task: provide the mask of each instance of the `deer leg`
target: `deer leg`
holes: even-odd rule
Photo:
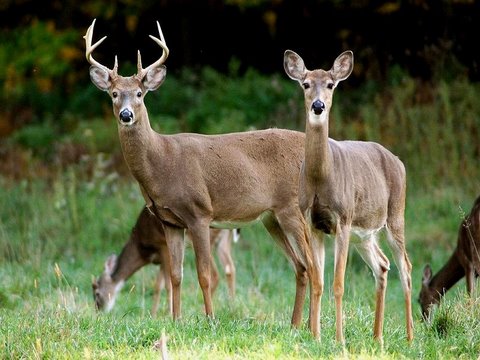
[[[171,272],[172,272],[168,250],[167,246],[162,246],[161,249],[161,253],[160,253],[163,271],[163,280],[165,287],[167,295],[167,308],[169,314],[173,314],[172,293],[172,289]]]
[[[163,288],[167,288],[167,299],[168,311],[170,315],[172,314],[171,297],[171,289],[170,270],[168,249],[166,245],[160,246],[159,255],[159,270],[157,274],[155,282],[153,299],[151,312],[152,316],[156,316],[158,312],[158,309],[160,301],[160,294]]]
[[[305,299],[308,280],[307,268],[306,266],[292,246],[295,246],[289,240],[286,234],[282,229],[278,221],[273,217],[264,217],[263,222],[267,230],[284,252],[293,265],[294,267],[296,279],[296,291],[295,300],[291,323],[294,328],[299,328],[302,320],[302,310]]]
[[[151,314],[154,318],[157,315],[160,297],[160,293],[162,289],[165,285],[163,269],[161,264],[159,264],[159,270],[156,277],[154,288],[154,292],[152,304]]]
[[[232,300],[235,296],[236,270],[234,262],[232,257],[232,253],[233,231],[226,231],[226,235],[221,237],[218,241],[216,250],[219,259],[223,267],[227,281],[229,292],[230,297]]]
[[[221,238],[222,234],[228,230],[210,229],[210,248],[212,252],[210,258],[210,262],[211,284],[210,286],[212,298],[218,286],[219,280],[219,273],[213,254],[213,247],[214,249]]]
[[[202,222],[198,222],[192,226],[189,226],[188,233],[189,237],[191,238],[194,250],[198,280],[201,288],[204,300],[205,310],[205,314],[209,317],[214,317],[211,293],[211,258],[212,256],[210,248],[210,235],[209,222],[203,221]]]
[[[471,296],[474,290],[475,284],[474,285],[475,279],[475,273],[473,265],[470,261],[465,269],[466,283],[467,293]]]
[[[324,270],[325,258],[324,237],[324,233],[312,229],[310,244],[311,248],[313,264],[312,271],[314,275],[310,277],[310,301],[309,322],[310,328],[316,337],[320,337],[320,322],[321,302],[324,286]]]
[[[344,291],[344,280],[348,254],[350,230],[350,225],[343,226],[337,225],[337,231],[335,239],[335,253],[334,276],[333,288],[336,308],[336,340],[344,345],[345,343],[343,328],[343,314],[342,303]]]
[[[164,228],[166,240],[168,248],[170,269],[171,269],[170,273],[172,290],[172,313],[174,321],[181,316],[181,286],[183,275],[184,245],[184,229],[168,225],[164,223]]]
[[[393,254],[398,270],[404,294],[407,338],[408,342],[413,340],[413,321],[411,301],[411,293],[412,289],[411,282],[411,273],[412,267],[405,248],[404,237],[404,223],[403,220],[396,223],[390,221],[387,226],[387,239]]]
[[[375,313],[374,334],[374,338],[378,340],[383,345],[383,327],[384,319],[385,297],[387,285],[387,277],[390,264],[388,259],[384,254],[377,243],[376,235],[372,235],[365,239],[360,243],[355,244],[355,247],[363,259],[365,261],[372,271],[376,282],[376,302]]]
[[[216,265],[215,260],[212,253],[212,255],[210,258],[210,266],[211,280],[211,284],[210,286],[211,290],[210,290],[212,295],[214,294],[218,286],[219,280],[219,274],[218,269]]]

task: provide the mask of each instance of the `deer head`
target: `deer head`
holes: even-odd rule
[[[431,268],[428,263],[424,268],[422,276],[422,284],[421,289],[418,300],[421,306],[422,316],[424,320],[428,320],[432,309],[434,306],[439,304],[441,297],[441,293],[436,290],[431,288],[431,282],[433,274]]]
[[[311,125],[326,123],[331,108],[334,90],[339,82],[346,79],[351,74],[353,67],[353,51],[345,51],[336,58],[332,68],[328,71],[320,69],[309,71],[305,66],[303,59],[297,54],[290,50],[286,50],[284,56],[284,68],[287,74],[290,78],[299,82],[304,91],[305,105],[308,116],[308,120]]]
[[[150,35],[150,36],[163,50],[162,56],[155,62],[144,69],[142,66],[140,51],[138,51],[137,60],[137,74],[129,77],[125,77],[118,75],[118,61],[116,56],[113,69],[110,69],[96,61],[92,56],[92,52],[105,40],[106,36],[101,39],[92,46],[92,41],[95,22],[94,19],[84,38],[86,43],[86,58],[91,65],[90,72],[91,81],[101,90],[108,92],[112,100],[114,114],[121,126],[131,126],[141,119],[146,110],[144,103],[144,96],[149,91],[156,90],[164,81],[166,74],[166,68],[163,64],[168,56],[169,50],[164,39],[160,24],[157,22],[160,39]]]
[[[95,304],[97,310],[102,311],[109,311],[113,308],[117,294],[123,285],[124,281],[116,282],[113,280],[112,275],[116,267],[117,259],[116,255],[112,255],[105,261],[104,271],[98,279],[93,279],[92,283],[92,287]]]

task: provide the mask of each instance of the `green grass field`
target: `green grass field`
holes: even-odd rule
[[[142,206],[142,199],[135,183],[123,179],[78,181],[73,171],[51,183],[25,181],[15,184],[5,181],[0,184],[4,190],[0,194],[0,359],[117,359],[122,358],[159,359],[159,352],[152,347],[165,331],[169,354],[172,359],[285,359],[342,358],[427,359],[476,358],[480,352],[480,312],[479,301],[466,298],[464,279],[450,291],[430,324],[424,324],[420,319],[420,309],[416,301],[419,289],[423,265],[429,261],[435,271],[439,269],[455,246],[457,229],[463,212],[468,212],[476,194],[456,188],[441,188],[428,192],[410,190],[407,201],[406,221],[407,246],[413,266],[413,299],[415,338],[411,345],[406,342],[402,291],[390,252],[382,240],[382,246],[392,263],[387,292],[383,349],[372,339],[374,300],[374,280],[370,271],[356,253],[351,251],[347,270],[344,302],[346,345],[345,350],[335,342],[335,316],[332,290],[333,258],[332,240],[327,242],[326,287],[322,301],[321,340],[314,340],[307,329],[308,303],[305,304],[303,327],[297,331],[290,327],[295,282],[292,268],[259,223],[244,228],[240,242],[234,245],[234,255],[237,268],[237,298],[233,301],[229,300],[223,276],[214,298],[215,320],[207,320],[203,314],[203,301],[196,277],[191,246],[186,252],[182,298],[182,319],[174,323],[163,311],[154,319],[150,314],[153,284],[157,270],[155,265],[145,266],[129,280],[118,297],[116,306],[110,314],[95,313],[90,280],[101,273],[106,257],[112,253],[118,253],[126,240]]]

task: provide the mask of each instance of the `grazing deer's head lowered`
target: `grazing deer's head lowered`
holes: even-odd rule
[[[117,258],[115,255],[111,255],[106,261],[105,264],[104,271],[101,276],[97,279],[93,279],[92,284],[93,294],[96,308],[99,310],[110,311],[113,307],[115,303],[116,296],[118,292],[122,287],[124,283],[123,280],[117,282],[113,280],[112,276],[114,272],[116,266]]]
[[[421,306],[422,316],[424,320],[428,320],[433,307],[439,304],[445,293],[464,277],[466,277],[466,283],[467,293],[471,296],[475,289],[475,280],[480,274],[480,196],[478,196],[474,202],[469,214],[464,218],[459,227],[458,231],[456,248],[444,266],[434,275],[429,264],[425,265],[423,272],[422,279],[421,289],[418,300]]]
[[[335,263],[333,288],[336,307],[336,340],[344,344],[342,299],[344,292],[344,279],[351,232],[361,239],[353,244],[372,271],[376,281],[376,298],[374,332],[374,337],[382,343],[387,274],[390,264],[377,243],[378,231],[384,227],[387,231],[387,239],[398,266],[404,292],[407,339],[413,340],[413,320],[411,310],[411,265],[406,252],[404,240],[404,219],[406,180],[404,165],[398,158],[385,148],[377,143],[356,141],[336,141],[329,138],[328,125],[334,91],[339,82],[346,79],[351,73],[353,68],[353,53],[349,51],[342,52],[335,60],[330,70],[308,70],[301,56],[290,50],[284,52],[284,68],[288,76],[302,85],[305,100],[306,122],[305,156],[300,175],[299,201],[301,209],[319,243],[312,249],[315,255],[313,283],[318,290],[314,291],[310,315],[313,320],[315,328],[319,328],[319,305],[323,289],[324,245],[323,237],[325,233],[335,237]]]
[[[184,238],[185,229],[192,242],[195,253],[198,280],[202,291],[206,315],[213,318],[210,240],[210,227],[227,228],[237,227],[260,219],[294,266],[296,278],[296,293],[292,319],[292,326],[300,326],[311,264],[311,251],[309,247],[308,229],[298,205],[298,188],[299,172],[304,151],[304,134],[296,131],[277,129],[258,130],[218,135],[183,134],[163,135],[153,131],[150,125],[147,110],[143,101],[146,92],[158,88],[164,79],[166,73],[163,63],[169,53],[159,26],[160,38],[151,37],[163,50],[162,57],[144,70],[139,59],[137,74],[130,77],[118,76],[116,60],[114,68],[110,70],[93,59],[92,53],[104,39],[92,45],[94,22],[85,35],[87,60],[92,64],[90,72],[92,82],[102,90],[107,91],[112,99],[123,156],[130,171],[138,183],[147,205],[163,223],[171,266],[173,309],[173,318],[177,319],[181,313],[180,289],[183,276]]]
[[[428,319],[430,315],[431,309],[433,306],[439,304],[440,300],[443,296],[446,291],[445,287],[437,289],[433,289],[433,287],[431,283],[433,275],[432,269],[428,263],[423,269],[421,290],[419,296],[418,300],[421,306],[422,316],[424,320]],[[448,271],[446,271],[449,275],[458,273],[458,269],[463,272],[457,258],[455,256],[455,267],[449,267]],[[463,273],[461,276],[455,274],[455,278],[463,277]],[[448,262],[452,265],[452,259]],[[456,271],[451,271],[456,269]]]
[[[168,309],[172,313],[172,299],[170,273],[170,263],[163,225],[145,206],[140,213],[130,235],[119,256],[113,255],[109,256],[105,263],[103,272],[98,278],[94,278],[92,282],[93,295],[96,309],[100,311],[109,311],[113,308],[118,293],[128,279],[137,271],[144,266],[151,263],[160,265],[155,284],[151,312],[154,317],[157,313],[160,300],[161,289],[166,288]],[[236,270],[232,255],[232,244],[239,239],[239,229],[211,229],[210,238],[212,249],[215,248],[220,262],[223,268],[227,281],[229,293],[231,299],[235,298],[235,280]],[[212,254],[211,260],[212,284],[211,292],[214,293],[219,281],[219,272]]]

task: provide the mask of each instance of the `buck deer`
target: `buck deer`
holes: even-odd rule
[[[129,239],[123,248],[119,256],[112,255],[106,260],[103,273],[98,279],[94,279],[92,283],[93,292],[96,309],[110,311],[114,306],[117,294],[127,280],[137,271],[144,266],[151,263],[158,264],[160,268],[156,279],[151,313],[154,317],[157,313],[161,291],[165,286],[167,293],[170,314],[172,310],[172,303],[169,256],[162,223],[144,207],[140,213],[133,228]],[[216,247],[218,257],[223,267],[227,280],[230,298],[235,298],[235,267],[231,253],[233,242],[238,240],[238,229],[210,229],[210,243],[212,247]],[[212,287],[211,292],[215,293],[219,280],[219,275],[214,258],[211,256]]]
[[[324,279],[324,234],[332,234],[335,239],[335,258],[333,287],[336,309],[336,340],[344,344],[342,304],[344,289],[344,278],[351,232],[359,236],[353,244],[363,259],[371,269],[376,281],[376,304],[374,330],[374,337],[382,343],[382,337],[385,295],[389,262],[377,243],[377,233],[384,227],[387,232],[388,242],[392,250],[399,270],[405,301],[407,339],[413,340],[413,324],[411,308],[411,265],[406,252],[404,240],[404,218],[406,183],[405,169],[403,163],[389,151],[377,143],[356,141],[336,141],[329,138],[328,125],[334,90],[338,83],[349,76],[353,68],[353,53],[349,51],[339,54],[329,72],[321,69],[308,71],[301,56],[288,49],[284,55],[284,68],[290,78],[299,82],[304,91],[306,118],[305,158],[301,169],[299,195],[300,207],[311,227],[313,235],[317,240],[314,251],[314,278],[319,280],[314,283],[313,304],[320,305]],[[313,309],[314,322],[319,323],[319,310]]]
[[[475,290],[475,278],[479,276],[480,272],[480,196],[478,196],[468,216],[462,221],[458,231],[457,242],[456,248],[446,264],[432,278],[432,269],[428,263],[423,270],[422,284],[419,296],[419,302],[421,306],[423,319],[428,320],[433,306],[438,304],[447,291],[460,280],[465,276],[467,292],[470,296]]]
[[[92,53],[106,37],[91,45],[95,19],[84,37],[86,42],[86,58],[91,63],[90,74],[92,82],[101,90],[108,92],[112,100],[122,151],[129,169],[138,183],[148,208],[163,222],[168,250],[170,256],[173,304],[173,318],[177,319],[181,313],[181,288],[184,251],[183,246],[184,228],[191,239],[195,254],[198,279],[202,291],[206,316],[214,317],[211,296],[209,227],[236,227],[260,219],[294,266],[296,281],[296,292],[291,324],[296,327],[300,326],[311,261],[308,240],[308,228],[298,205],[298,175],[304,152],[304,133],[278,129],[270,129],[220,135],[205,135],[185,133],[173,135],[161,135],[151,128],[144,100],[146,93],[157,89],[165,79],[167,69],[163,64],[169,53],[160,26],[157,22],[160,39],[150,36],[163,50],[162,57],[146,68],[142,68],[140,52],[138,52],[137,74],[126,78],[118,74],[117,57],[112,70],[93,59]]]

